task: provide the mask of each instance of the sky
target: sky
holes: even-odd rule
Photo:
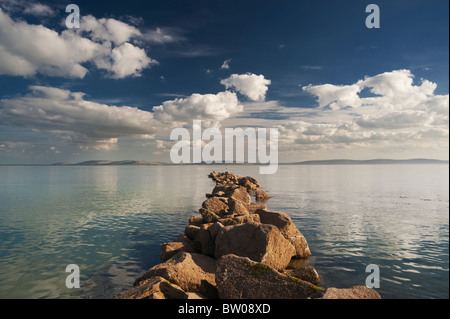
[[[169,152],[175,142],[170,139],[171,130],[181,127],[191,128],[194,120],[202,120],[203,127],[228,128],[278,128],[279,162],[296,162],[309,160],[390,158],[394,159],[429,158],[449,160],[449,2],[445,0],[366,1],[362,0],[330,1],[319,0],[297,1],[166,1],[46,1],[0,0],[0,164],[45,164],[91,160],[136,160],[170,162]],[[80,12],[80,28],[68,28],[66,6],[72,3],[78,5]],[[373,3],[379,6],[380,28],[368,28],[366,6]]]

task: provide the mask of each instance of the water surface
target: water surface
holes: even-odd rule
[[[322,277],[321,286],[346,287],[365,284],[367,264],[379,265],[381,276],[379,292],[384,298],[449,298],[449,195],[448,165],[329,165],[279,166],[278,173],[271,175],[258,175],[258,166],[138,166],[0,167],[0,298],[109,298],[132,284],[136,277],[159,261],[160,244],[173,240],[183,230],[190,216],[197,214],[206,193],[211,191],[214,183],[206,177],[211,170],[228,170],[241,175],[255,177],[272,197],[268,203],[270,209],[287,213],[306,237],[313,254],[310,261]],[[81,274],[81,289],[68,289],[65,285],[67,264],[78,264]]]

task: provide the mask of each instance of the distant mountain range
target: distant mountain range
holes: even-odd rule
[[[432,159],[417,158],[415,159],[398,160],[390,159],[382,159],[360,160],[339,159],[327,160],[322,160],[306,161],[293,163],[289,163],[289,165],[345,165],[368,164],[441,164],[450,163],[447,161]]]
[[[419,158],[415,159],[398,160],[390,159],[381,159],[361,160],[339,159],[306,161],[290,163],[279,163],[279,165],[350,165],[373,164],[445,164],[450,162],[447,161],[432,159],[428,159]],[[133,165],[174,165],[170,163],[156,162],[132,160],[115,161],[105,160],[92,160],[78,163],[70,163],[64,162],[52,164],[54,166],[110,166]],[[203,163],[201,164],[186,164],[189,165],[226,165],[225,163],[219,164],[207,164]]]
[[[129,165],[165,165],[165,163],[157,162],[142,161],[134,160],[113,161],[107,160],[91,160],[73,164],[71,163],[64,162],[52,164],[52,165],[57,166],[108,166]]]

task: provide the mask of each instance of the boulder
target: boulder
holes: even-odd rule
[[[228,210],[228,205],[223,202],[223,201],[218,198],[220,197],[211,197],[209,198],[203,202],[202,207],[203,208],[208,211],[217,215],[225,215]]]
[[[248,215],[249,213],[248,209],[246,207],[241,201],[230,198],[228,202],[229,208],[228,214],[241,215]]]
[[[200,229],[200,227],[199,226],[189,225],[185,227],[185,231],[184,234],[189,238],[193,240],[194,240],[197,234]]]
[[[199,243],[200,249],[202,254],[209,256],[214,256],[215,249],[215,245],[214,240],[211,235],[208,229],[212,224],[203,224],[197,234],[195,238],[195,241]]]
[[[189,225],[200,226],[203,222],[203,218],[200,216],[192,216],[189,220]]]
[[[255,193],[255,197],[256,201],[266,201],[271,198],[264,190],[256,190]]]
[[[213,223],[220,219],[221,217],[214,213],[207,210],[203,208],[202,207],[199,211],[202,216],[203,223]]]
[[[134,282],[134,286],[138,286],[144,281],[152,277],[159,276],[179,286],[183,290],[187,292],[192,292],[199,293],[207,298],[217,298],[217,291],[215,287],[215,260],[205,255],[194,253],[180,252],[165,262],[157,265],[151,268]]]
[[[160,259],[160,263],[162,263],[166,261],[181,251],[190,252],[192,253],[195,252],[194,246],[187,242],[177,241],[179,242],[173,241],[175,242],[166,243],[162,244],[161,248]]]
[[[350,288],[341,289],[335,288],[328,288],[325,292],[321,299],[382,299],[378,292],[371,288],[364,286],[354,286]]]
[[[219,222],[226,226],[234,225],[238,225],[250,222],[255,222],[260,223],[260,218],[258,214],[247,214],[249,215],[234,216],[230,218],[219,219]]]
[[[310,266],[305,266],[307,267],[303,267],[291,269],[285,269],[284,272],[288,275],[293,276],[300,279],[311,283],[315,285],[316,285],[320,283],[320,277],[314,267]]]
[[[218,222],[217,222],[213,224],[208,228],[208,230],[210,234],[212,239],[215,240],[215,239],[217,235],[224,226],[222,223]]]
[[[239,187],[234,189],[230,192],[228,197],[232,199],[237,200],[241,202],[245,205],[247,205],[251,203],[251,198],[249,194],[246,189],[247,188],[241,187]]]
[[[239,179],[239,185],[246,187],[248,191],[257,189],[261,186],[260,185],[254,178],[247,176],[248,177],[243,177]]]
[[[246,257],[241,257],[234,255],[226,255],[217,260],[216,281],[219,298],[224,299],[297,299],[316,298],[322,295],[323,289],[312,284],[290,276],[285,275],[266,265],[253,261]]]
[[[113,295],[113,299],[192,299],[193,296],[185,292],[178,286],[159,276],[154,277],[150,278],[143,281],[137,286],[128,289],[114,296]],[[202,297],[199,295],[197,295],[197,298]]]
[[[250,215],[251,214],[255,213],[258,209],[264,209],[264,211],[267,207],[265,203],[252,203],[245,205],[245,206]]]
[[[237,225],[227,226],[220,230],[215,241],[215,257],[218,258],[228,254],[233,254],[248,257],[253,260],[265,264],[278,270],[283,269],[289,264],[291,257],[295,255],[295,249],[289,241],[285,239],[276,226],[252,222]]]
[[[262,224],[268,224],[276,226],[287,240],[289,240],[294,247],[296,251],[296,258],[305,258],[310,257],[311,253],[306,239],[298,229],[287,214],[279,212],[274,212],[266,210],[257,210],[256,212],[260,217]]]

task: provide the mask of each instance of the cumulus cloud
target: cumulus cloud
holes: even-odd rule
[[[30,128],[36,130],[53,133],[61,137],[68,142],[79,145],[83,149],[91,148],[96,149],[110,149],[115,147],[119,137],[131,138],[136,137],[144,138],[158,131],[158,124],[154,119],[152,113],[126,106],[119,107],[106,105],[85,100],[83,93],[42,86],[31,86],[31,94],[17,98],[0,100],[0,120],[1,124]]]
[[[314,86],[310,85],[303,87],[303,90],[308,92],[318,97],[319,107],[328,107],[332,109],[338,109],[343,108],[348,106],[357,107],[361,105],[360,99],[358,95],[362,88],[358,85],[337,85],[325,84]]]
[[[0,123],[6,125],[32,129],[36,132],[40,131],[55,134],[68,143],[77,145],[82,149],[110,150],[116,148],[119,139],[150,139],[168,136],[166,130],[182,125],[191,124],[194,119],[202,120],[205,127],[220,126],[220,122],[243,110],[243,107],[238,100],[236,93],[226,91],[215,94],[193,94],[187,97],[166,101],[159,106],[155,106],[151,112],[128,106],[115,106],[85,100],[85,94],[81,92],[73,92],[59,88],[33,85],[29,87],[30,93],[24,96],[0,100]]]
[[[266,93],[268,89],[268,85],[270,85],[271,81],[267,79],[262,75],[258,75],[250,73],[245,74],[233,74],[229,77],[219,82],[223,85],[228,89],[234,89],[240,93],[246,96],[253,101],[264,101]]]
[[[356,108],[363,106],[371,106],[386,110],[401,110],[401,109],[421,107],[423,103],[428,103],[434,96],[434,92],[437,85],[427,80],[421,80],[420,85],[414,85],[414,76],[410,70],[393,70],[395,71],[379,74],[371,77],[367,76],[364,80],[360,80],[353,84],[349,85],[335,85],[331,84],[315,85],[310,85],[303,87],[303,90],[317,97],[318,99],[319,107],[323,108],[327,107],[335,110],[347,107]],[[365,97],[361,97],[360,94],[365,88],[375,96]]]
[[[153,107],[153,111],[157,120],[166,123],[177,121],[189,121],[193,119],[200,119],[220,121],[229,117],[234,114],[242,111],[243,107],[239,102],[235,93],[227,91],[216,94],[192,94],[191,96],[184,98],[180,98],[164,102],[162,105]]]
[[[397,148],[430,147],[438,149],[448,149],[449,95],[437,95],[433,93],[438,85],[422,78],[418,84],[414,84],[414,75],[408,70],[396,70],[365,78],[349,85],[338,85],[328,84],[307,86],[302,89],[317,97],[318,107],[309,109],[309,115],[284,123],[280,125],[280,136],[283,140],[282,144],[291,148],[295,145],[301,150],[334,149],[341,147],[365,149],[380,145],[384,147],[393,149]],[[369,96],[361,97],[363,89],[368,89]]]
[[[92,65],[107,72],[107,76],[114,78],[123,78],[129,76],[140,76],[143,70],[158,62],[148,57],[143,49],[129,42],[135,37],[140,37],[141,33],[134,27],[114,19],[97,19],[89,15],[82,17],[81,28],[77,30],[65,30],[61,34],[42,25],[31,25],[24,21],[15,21],[0,8],[0,74],[20,76],[31,76],[38,73],[46,75],[79,78],[83,78],[88,71],[88,66]]]

